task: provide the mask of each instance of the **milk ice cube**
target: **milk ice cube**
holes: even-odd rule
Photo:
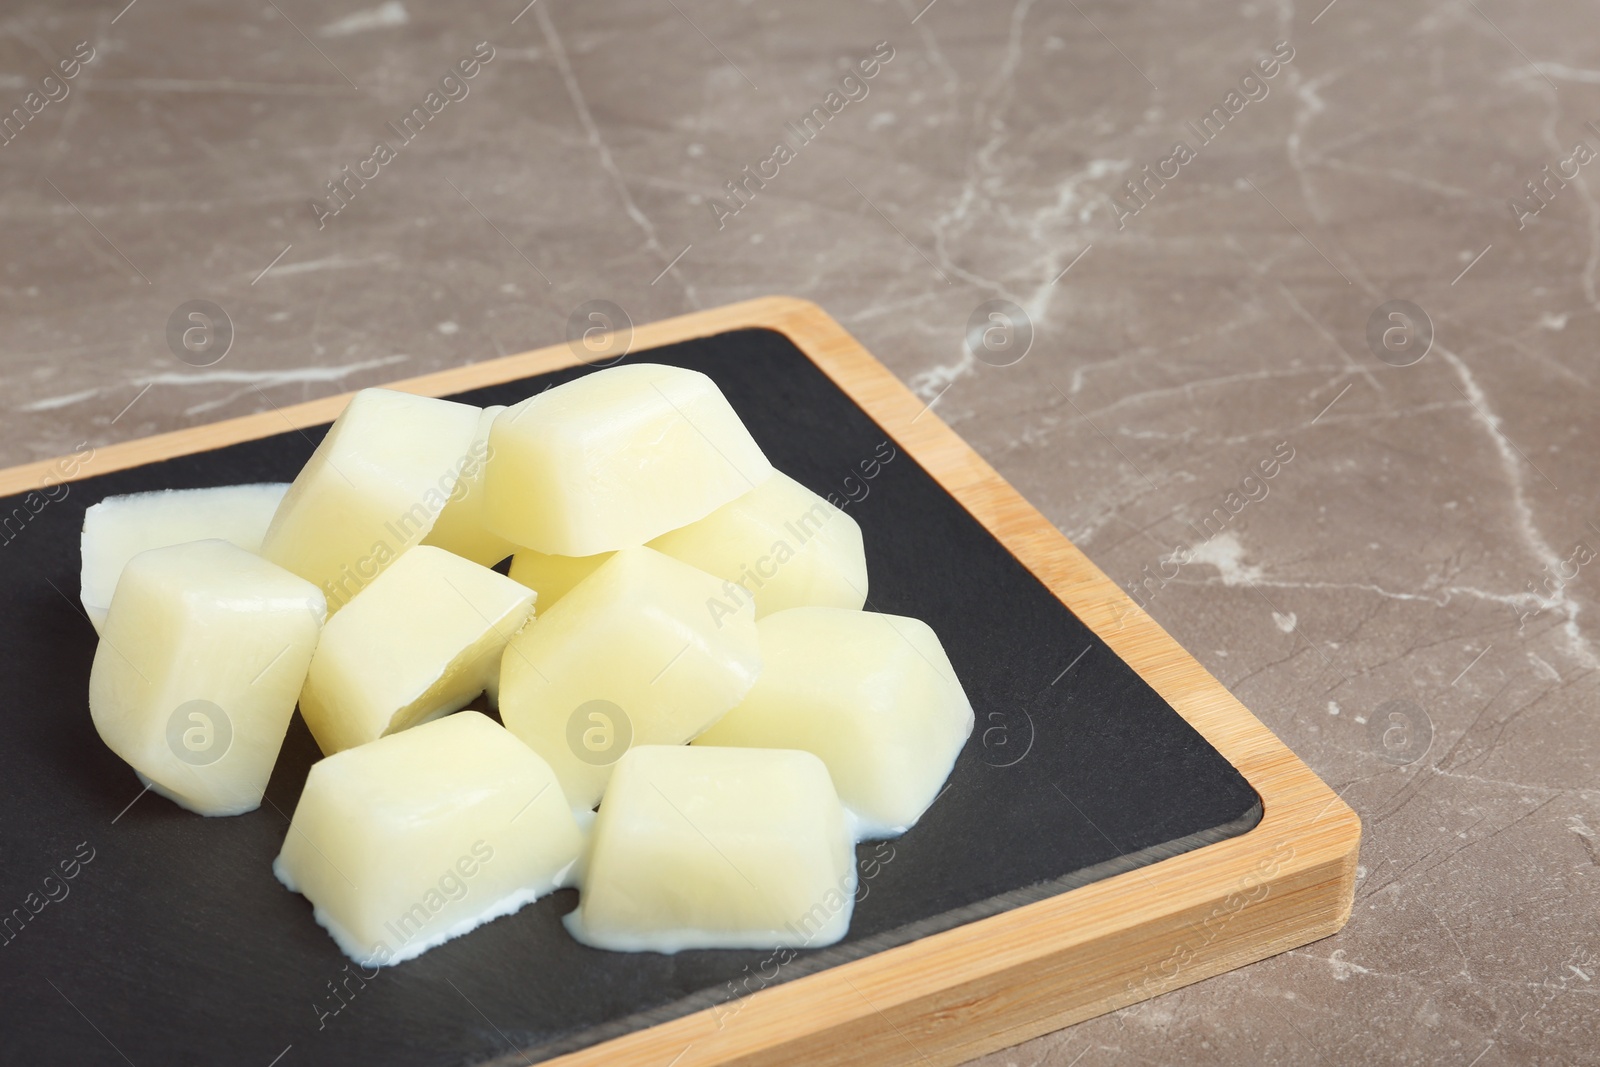
[[[640,746],[623,755],[596,819],[585,863],[578,908],[566,918],[569,931],[585,944],[613,950],[673,953],[687,948],[818,947],[836,942],[848,929],[857,886],[850,824],[823,763],[811,754],[792,750]]]
[[[346,609],[327,621],[299,698],[301,712],[323,752],[330,755],[459,710],[484,690],[496,673],[507,642],[525,624],[533,604],[534,592],[501,574],[440,549],[424,545],[410,549],[352,599]]]
[[[763,673],[741,703],[698,738],[695,744],[803,749],[818,755],[827,766],[844,804],[860,817],[864,836],[891,836],[913,825],[938,795],[974,725],[974,713],[936,634],[922,621],[900,616],[823,607],[802,607],[776,613],[757,622]]]
[[[388,965],[404,961],[494,918],[505,915],[565,884],[581,849],[581,834],[548,764],[490,719],[475,712],[462,712],[329,757],[313,764],[273,871],[281,882],[313,903],[315,917],[348,956],[365,965]]]
[[[510,641],[501,663],[499,710],[506,727],[549,761],[572,804],[589,809],[599,800],[614,764],[631,744],[683,744],[703,731],[743,698],[761,669],[752,607],[748,603],[726,615],[718,615],[708,606],[721,591],[719,579],[644,546],[621,550]]]
[[[488,524],[495,533],[520,546],[555,555],[584,556],[642,544],[659,535],[695,521],[763,482],[773,469],[716,384],[701,372],[642,362],[599,370],[538,394],[500,413],[492,426],[487,473]]]
[[[311,583],[229,542],[212,539],[148,550],[132,557],[121,571],[90,674],[89,703],[92,720],[102,739],[157,792],[203,815],[235,815],[258,807],[280,749],[326,613],[323,596]]]

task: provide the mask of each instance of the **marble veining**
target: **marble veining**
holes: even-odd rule
[[[560,341],[579,304],[609,299],[639,322],[773,292],[812,298],[847,326],[1118,582],[1354,806],[1366,827],[1354,915],[1339,935],[977,1061],[1004,1064],[1594,1063],[1600,963],[1600,734],[1596,722],[1600,507],[1593,359],[1600,332],[1600,210],[1584,150],[1600,151],[1600,39],[1594,6],[1570,0],[1073,3],[881,0],[859,3],[422,3],[412,0],[207,4],[192,0],[71,5],[19,0],[0,14],[0,171],[1,465],[38,460]],[[398,117],[419,104],[434,113],[419,134],[319,227],[317,208]],[[733,190],[796,121],[838,89],[850,97],[775,175]],[[173,312],[198,299],[223,309],[230,345],[214,363],[210,320],[184,351]],[[466,98],[434,112],[426,97],[480,43],[492,51]],[[1375,314],[1396,299],[1423,310],[1432,346],[1408,363],[1423,324]],[[857,90],[841,81],[880,46],[893,56]],[[1295,456],[1268,480],[1259,465],[1280,443]],[[1004,300],[1004,322],[974,314]]]

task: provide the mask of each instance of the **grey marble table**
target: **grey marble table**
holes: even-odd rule
[[[1600,741],[1595,694],[1600,653],[1600,512],[1594,352],[1600,337],[1600,166],[1600,12],[1576,0],[1050,3],[631,0],[621,3],[247,0],[12,0],[0,14],[1,466],[40,459],[556,342],[586,300],[611,300],[639,322],[773,292],[813,298],[841,320],[1117,580],[1364,816],[1365,838],[1353,919],[1340,935],[984,1059],[985,1064],[1596,1063],[1600,984]],[[192,300],[226,313],[185,337]]]

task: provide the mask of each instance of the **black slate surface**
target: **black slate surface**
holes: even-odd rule
[[[775,967],[768,952],[692,951],[673,956],[604,953],[573,943],[558,922],[577,897],[567,890],[364,981],[312,919],[307,902],[277,884],[269,869],[317,749],[297,715],[262,808],[242,817],[205,820],[147,793],[129,770],[97,738],[85,703],[95,635],[77,607],[78,535],[84,508],[110,494],[292,478],[326,428],[291,433],[77,482],[33,514],[21,496],[1,501],[0,602],[0,1048],[0,1062],[98,1064],[349,1064],[420,1065],[534,1061],[700,1007],[737,1011],[736,995],[1016,905],[1115,871],[1250,829],[1260,816],[1258,796],[1234,770],[797,349],[778,333],[750,329],[629,356],[703,370],[717,381],[775,465],[818,492],[844,501],[866,534],[873,609],[924,618],[940,636],[977,712],[977,726],[942,796],[914,830],[892,843],[860,845],[862,888],[847,941]],[[461,395],[471,403],[508,403],[589,370],[580,368]]]

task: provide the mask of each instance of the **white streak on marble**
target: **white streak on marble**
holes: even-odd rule
[[[1023,58],[1026,20],[1035,0],[1018,0],[1011,12],[1006,49],[974,107],[972,127],[988,132],[988,138],[969,155],[962,183],[949,206],[931,222],[935,256],[944,272],[1019,305],[1029,317],[1036,334],[1047,326],[1062,266],[1083,251],[1084,238],[1077,236],[1092,216],[1092,203],[1079,194],[1079,186],[1126,170],[1131,164],[1127,160],[1095,159],[1056,184],[1054,201],[1014,222],[1042,250],[1032,263],[1007,264],[1001,277],[987,277],[967,263],[957,263],[951,247],[978,227],[989,227],[996,212],[1008,215],[1013,205],[996,199],[996,192],[1006,181],[1007,146],[1012,137],[1004,117],[1017,89],[1017,72]],[[979,364],[962,337],[956,360],[920,370],[908,380],[913,391],[926,399],[977,370]],[[1033,276],[1027,293],[1013,289],[1005,278],[1025,273]],[[930,31],[919,27],[932,51],[937,52]],[[1062,226],[1073,236],[1063,241]]]
[[[1510,594],[1497,593],[1469,586],[1450,586],[1442,588],[1436,593],[1395,591],[1370,582],[1305,581],[1276,579],[1259,576],[1251,580],[1251,584],[1270,589],[1328,591],[1347,591],[1368,593],[1390,600],[1424,602],[1437,607],[1447,606],[1456,595],[1517,608],[1528,608],[1538,599],[1529,594],[1523,593]],[[1169,579],[1169,583],[1199,586],[1236,585],[1241,583],[1220,578],[1190,579]]]
[[[1297,102],[1290,131],[1285,140],[1286,157],[1296,176],[1302,200],[1318,225],[1327,222],[1327,213],[1316,192],[1302,149],[1304,135],[1310,128],[1315,118],[1326,110],[1326,105],[1318,94],[1320,89],[1343,75],[1343,67],[1312,79],[1305,79],[1299,66],[1291,64],[1285,68],[1287,76],[1287,88]]]
[[[1093,409],[1087,413],[1091,418],[1115,411],[1127,405],[1137,405],[1148,401],[1164,399],[1176,395],[1192,397],[1196,389],[1224,387],[1242,383],[1287,378],[1297,378],[1324,372],[1335,373],[1334,382],[1346,375],[1359,372],[1359,368],[1342,369],[1337,367],[1316,366],[1281,370],[1259,370],[1194,379],[1176,384],[1126,394],[1109,403]]]
[[[376,7],[360,10],[322,26],[318,32],[322,37],[336,37],[407,25],[411,21],[404,5],[397,0],[387,0]]]
[[[1123,173],[1132,167],[1132,161],[1125,159],[1093,159],[1083,168],[1067,176],[1055,186],[1056,199],[1054,203],[1034,213],[1027,223],[1028,236],[1047,251],[1037,266],[1039,279],[1031,297],[1022,305],[1038,326],[1049,321],[1052,303],[1059,292],[1070,292],[1070,282],[1058,282],[1062,271],[1087,249],[1090,223],[1097,204],[1094,199],[1080,195],[1079,190],[1085,182],[1096,188],[1107,178]],[[1047,224],[1064,224],[1069,232],[1084,234],[1084,247],[1075,249],[1062,242],[1059,228],[1050,228]]]
[[[974,225],[987,225],[996,206],[990,190],[1005,180],[1001,156],[1010,136],[1004,115],[1015,95],[1017,70],[1022,58],[1023,27],[1035,0],[1018,0],[1010,15],[1006,49],[993,75],[975,103],[971,123],[973,128],[990,134],[968,157],[964,179],[952,205],[932,223],[935,252],[943,271],[1023,306],[1025,299],[1012,292],[1002,280],[989,278],[953,261],[949,247],[952,237],[967,235]],[[969,372],[973,364],[969,353],[948,381]],[[1024,308],[1034,318],[1036,329],[1042,318],[1039,308]]]
[[[272,96],[282,95],[305,96],[344,96],[349,90],[343,83],[322,85],[314,84],[233,81],[225,79],[200,80],[172,78],[129,78],[125,79],[99,79],[92,85],[96,91],[150,93],[159,92],[210,94],[215,93]]]
[[[289,275],[336,269],[352,269],[360,267],[396,263],[396,257],[386,254],[359,259],[346,259],[338,255],[314,260],[281,264],[273,268],[273,275]]]
[[[1532,68],[1537,74],[1554,79],[1586,84],[1600,84],[1600,71],[1572,67],[1561,63],[1549,61],[1536,61]]]
[[[1526,494],[1526,461],[1513,447],[1500,428],[1500,419],[1494,413],[1489,399],[1466,363],[1454,352],[1435,341],[1434,349],[1455,371],[1464,391],[1474,407],[1472,418],[1485,426],[1499,454],[1510,492],[1512,510],[1516,528],[1538,564],[1549,568],[1551,573],[1560,573],[1562,558],[1550,545],[1538,527]],[[1549,601],[1564,617],[1562,627],[1570,654],[1582,665],[1590,669],[1600,669],[1600,661],[1577,623],[1581,607],[1562,586]]]
[[[1238,445],[1266,440],[1282,440],[1304,429],[1304,420],[1286,425],[1221,437],[1203,437],[1199,431],[1191,429],[1176,433],[1151,429],[1123,430],[1124,436],[1160,440],[1172,440],[1187,444],[1199,442],[1214,446]],[[1470,406],[1463,400],[1427,402],[1426,403],[1394,409],[1355,413],[1326,415],[1317,421],[1317,429],[1340,425],[1348,425],[1413,419],[1417,415],[1441,411],[1470,410]]]
[[[1259,583],[1263,576],[1259,567],[1244,562],[1245,550],[1238,538],[1236,531],[1229,529],[1208,539],[1192,549],[1189,556],[1190,562],[1210,565],[1216,569],[1222,583],[1227,586],[1254,585]]]
[[[901,299],[874,302],[848,315],[839,315],[841,321],[847,325],[857,324],[887,315],[896,315],[931,304],[937,306],[942,305],[945,299],[944,294],[931,291],[922,291]]]
[[[218,383],[241,383],[276,387],[289,384],[339,381],[351,374],[407,361],[410,356],[398,354],[344,365],[329,365],[259,371],[231,370],[207,370],[196,373],[174,372],[162,372],[135,378],[135,384],[156,384],[166,386],[194,387]]]
[[[1344,959],[1346,950],[1338,949],[1332,952],[1326,960],[1332,971],[1332,976],[1335,981],[1346,981],[1354,974],[1368,975],[1374,973],[1367,968]],[[1307,957],[1314,954],[1306,953]]]
[[[977,286],[1014,301],[1015,297],[1001,281],[985,277],[952,261],[948,245],[952,237],[965,236],[973,223],[987,222],[993,202],[987,194],[991,184],[1005,180],[997,159],[1009,136],[1004,113],[1014,95],[1016,68],[1021,59],[1020,39],[1022,24],[1034,0],[1021,0],[1012,10],[1006,48],[989,82],[976,97],[970,127],[987,134],[987,138],[970,153],[966,162],[962,184],[953,196],[950,206],[929,225],[934,235],[935,254],[944,270]],[[931,31],[924,30],[925,36],[931,40]]]
[[[394,355],[349,364],[259,371],[218,370],[195,373],[165,372],[136,379],[135,384],[155,384],[164,386],[191,387],[219,384],[240,384],[246,387],[230,391],[226,395],[199,402],[184,409],[185,416],[195,416],[228,406],[241,397],[263,388],[275,388],[287,385],[338,382],[352,374],[407,361],[411,357],[404,355]]]
[[[1525,465],[1529,462],[1520,455],[1500,428],[1500,422],[1487,395],[1466,363],[1453,351],[1435,339],[1430,355],[1434,352],[1453,369],[1460,382],[1460,390],[1470,403],[1472,421],[1484,426],[1495,446],[1508,487],[1514,528],[1538,565],[1559,574],[1562,560],[1540,530],[1527,497]],[[1563,586],[1551,598],[1530,597],[1542,610],[1557,610],[1563,615],[1561,626],[1569,653],[1583,666],[1591,670],[1600,669],[1600,661],[1577,622],[1581,607]],[[1357,264],[1352,263],[1350,269],[1368,295],[1377,300],[1385,299],[1383,292]],[[1514,602],[1525,606],[1531,595],[1525,592],[1516,594]]]
[[[1504,199],[1478,191],[1474,191],[1447,184],[1394,167],[1370,167],[1335,158],[1319,158],[1316,164],[1326,169],[1400,183],[1429,192],[1459,200],[1468,200],[1483,208],[1498,211],[1505,211]]]
[[[12,410],[22,413],[32,413],[56,410],[74,405],[98,395],[104,390],[100,386],[88,389],[58,396],[44,398],[20,405]]]
[[[547,58],[545,51],[536,47],[526,47],[522,48],[512,48],[496,49],[496,59],[508,59],[520,62],[542,62]]]
[[[963,339],[960,343],[961,355],[956,361],[927,368],[912,375],[907,382],[911,390],[924,400],[930,399],[959,379],[973,373],[978,363]]]
[[[1359,373],[1375,391],[1381,394],[1387,391],[1368,364],[1354,359],[1333,334],[1301,304],[1298,298],[1282,284],[1274,281],[1275,289],[1296,315],[1304,321],[1338,353],[1350,372]]]
[[[1127,357],[1119,356],[1110,359],[1081,364],[1074,368],[1070,381],[1068,390],[1070,394],[1077,395],[1081,392],[1088,372],[1105,367],[1127,367]]]
[[[1544,797],[1565,796],[1600,799],[1600,789],[1565,785],[1558,787],[1518,782],[1466,773],[1434,766],[1430,768],[1431,773],[1445,778],[1518,791]]]
[[[628,216],[645,234],[647,248],[665,264],[673,257],[659,241],[654,224],[639,207],[632,196],[625,177],[616,163],[593,117],[574,72],[566,49],[545,6],[535,6],[533,13],[547,42],[561,78],[602,170],[606,173]],[[685,269],[671,272],[672,279],[680,285],[690,306],[698,309],[700,303],[694,287],[687,279]]]
[[[959,74],[942,53],[929,22],[920,19],[912,25],[924,46],[931,61],[945,75],[945,83],[943,87],[952,98],[958,98],[961,92],[961,80]],[[908,19],[918,14],[920,8],[910,0],[899,0],[899,6]]]
[[[1588,379],[1552,356],[1547,344],[1541,343],[1534,346],[1524,343],[1516,334],[1507,334],[1496,330],[1480,321],[1467,323],[1442,315],[1437,316],[1439,323],[1447,323],[1468,330],[1474,330],[1514,349],[1522,356],[1537,363],[1565,380],[1589,389],[1594,389],[1593,383]],[[1565,325],[1569,315],[1564,313],[1558,316],[1543,315],[1539,323],[1540,328],[1560,330]],[[1551,326],[1556,321],[1559,325]]]
[[[1556,668],[1530,650],[1526,655],[1529,661],[1534,667],[1536,673],[1550,681],[1558,682],[1562,679],[1560,673]]]
[[[1600,208],[1589,188],[1581,168],[1567,183],[1575,187],[1584,206],[1588,241],[1587,255],[1580,276],[1585,297],[1591,309],[1600,310],[1600,296],[1597,292],[1597,274],[1600,270]],[[1544,142],[1556,159],[1565,158],[1571,151],[1571,145],[1563,143],[1556,129],[1557,122],[1562,118],[1562,109],[1554,91],[1541,83],[1540,88],[1550,105],[1542,130]],[[1585,130],[1585,143],[1590,138]]]

